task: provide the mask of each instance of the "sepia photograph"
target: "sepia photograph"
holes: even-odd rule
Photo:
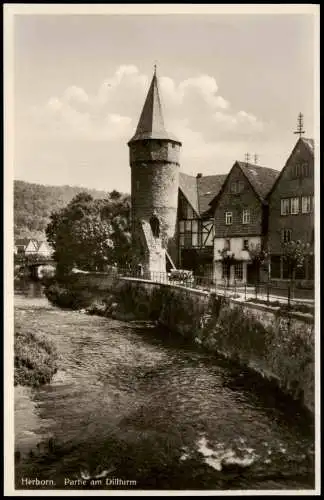
[[[5,215],[4,386],[5,408],[4,434],[5,496],[184,495],[320,495],[319,236],[320,199],[319,126],[319,5],[285,4],[280,5],[116,4],[25,4],[4,4],[4,207]]]

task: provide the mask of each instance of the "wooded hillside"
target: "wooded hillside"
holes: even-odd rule
[[[14,231],[15,239],[20,238],[34,238],[40,240],[46,240],[45,231],[46,227],[49,222],[49,218],[51,213],[65,206],[80,192],[88,192],[94,199],[102,198],[106,198],[110,195],[108,191],[102,191],[73,186],[52,186],[23,182],[25,181],[14,180]]]

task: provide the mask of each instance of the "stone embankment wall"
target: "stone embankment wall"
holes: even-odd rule
[[[127,278],[121,278],[115,294],[115,315],[126,313],[138,318],[155,320],[177,334],[190,339],[201,346],[238,362],[252,369],[268,379],[274,381],[283,391],[299,401],[312,412],[314,412],[314,341],[314,317],[309,314],[283,312],[277,308],[230,299],[207,292],[175,285],[153,283],[149,281]]]
[[[155,321],[164,326],[170,331],[183,337],[203,348],[232,360],[252,369],[278,385],[283,392],[298,400],[313,413],[315,409],[314,357],[315,347],[314,317],[310,314],[284,311],[278,308],[227,298],[205,291],[188,288],[180,285],[162,284],[135,278],[118,278],[115,274],[95,273],[80,274],[73,276],[78,287],[90,292],[92,306],[88,307],[88,311],[94,314],[100,314],[123,320],[142,319]]]

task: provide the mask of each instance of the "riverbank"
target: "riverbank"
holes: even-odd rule
[[[67,294],[76,302],[78,293],[86,297],[84,310],[89,313],[119,319],[124,321],[137,320],[151,320],[199,347],[218,354],[252,370],[276,385],[285,393],[314,413],[314,319],[311,315],[287,312],[284,308],[272,308],[261,304],[243,303],[210,293],[133,279],[122,279],[96,291],[95,282],[91,283],[91,290],[86,286],[87,276],[82,276],[82,287],[76,279],[72,286],[66,283],[63,292],[48,293],[48,298],[61,306]]]
[[[57,371],[57,363],[58,357],[56,348],[53,342],[49,341],[44,334],[36,333],[24,323],[24,310],[15,310],[15,317],[14,340],[14,385],[37,387],[49,383],[54,375]]]
[[[44,483],[36,489],[75,489],[66,479],[86,481],[86,485],[78,489],[124,489],[122,481],[131,480],[137,482],[131,489],[280,490],[311,490],[314,486],[314,447],[313,424],[300,409],[288,403],[262,379],[253,378],[246,371],[206,350],[191,348],[189,341],[167,329],[154,326],[154,322],[140,321],[125,322],[50,306],[44,298],[33,299],[29,296],[15,300],[15,309],[20,309],[20,326],[43,336],[56,345],[59,357],[58,370],[51,383],[35,388],[15,387],[15,411],[16,489],[35,489],[23,482],[23,478],[36,478]],[[121,479],[120,483],[113,483],[112,478]]]

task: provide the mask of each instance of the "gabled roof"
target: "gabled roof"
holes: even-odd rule
[[[135,141],[151,139],[169,140],[180,143],[178,139],[167,131],[165,127],[162,108],[162,104],[160,96],[157,76],[155,70],[152,80],[140,117],[135,134],[131,139],[128,144]]]
[[[309,138],[299,138],[294,147],[285,164],[280,173],[273,184],[267,195],[268,199],[275,187],[279,181],[282,175],[289,163],[296,150],[300,144],[303,144],[309,150],[310,154],[314,157],[314,140]]]
[[[199,212],[201,215],[209,210],[210,210],[210,202],[219,192],[227,176],[226,174],[222,175],[211,175],[198,177],[197,180],[198,202]]]
[[[182,192],[199,217],[210,209],[209,203],[218,193],[222,185],[226,178],[226,175],[213,175],[203,176],[203,175],[196,177],[181,172],[179,176],[179,186]]]
[[[243,162],[236,162],[240,167],[243,172],[258,195],[261,200],[265,200],[266,197],[273,185],[280,172],[271,168],[261,166]]]
[[[198,196],[197,183],[196,177],[180,172],[179,177],[179,187],[189,203],[199,216]]]
[[[262,203],[265,203],[266,197],[271,188],[279,175],[279,171],[274,169],[253,164],[245,162],[236,161],[227,175],[225,180],[222,185],[217,195],[212,198],[209,204],[212,208],[223,191],[233,169],[237,166],[241,169],[242,172],[249,182],[254,191]]]
[[[30,243],[34,244],[35,247],[38,248],[38,241],[34,239],[27,238],[23,238],[21,239],[17,239],[15,242],[15,246],[19,246],[28,247],[26,246]]]

